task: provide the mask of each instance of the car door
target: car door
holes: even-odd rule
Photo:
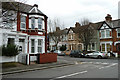
[[[90,57],[94,57],[93,56],[94,53],[88,53],[89,58]]]
[[[97,58],[97,57],[99,53],[100,52],[94,52],[93,55],[93,57]]]

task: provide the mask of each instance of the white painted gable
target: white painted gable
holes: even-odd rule
[[[70,29],[69,33],[73,33],[72,29]]]
[[[108,29],[109,28],[108,25],[107,25],[104,23],[101,28],[102,29]]]

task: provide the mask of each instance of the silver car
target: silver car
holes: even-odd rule
[[[59,55],[57,56],[65,56],[65,53],[59,50],[55,50],[57,51],[53,51]]]
[[[96,52],[89,53],[85,55],[86,57],[99,58],[99,59],[104,58],[108,58],[108,54],[104,52],[94,51]]]

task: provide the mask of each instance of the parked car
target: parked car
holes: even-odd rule
[[[95,52],[89,53],[88,52],[85,56],[87,57],[98,58],[100,59],[103,58],[108,58],[108,54],[104,52],[96,51]]]
[[[65,53],[59,50],[57,50],[53,52],[56,53],[60,56],[65,56]]]
[[[68,56],[73,57],[83,57],[83,55],[80,50],[71,50],[70,55]]]
[[[63,52],[66,54],[65,55],[69,56],[71,52],[71,50],[67,50]]]

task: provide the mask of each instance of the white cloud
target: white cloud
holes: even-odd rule
[[[113,19],[117,19],[118,17],[118,0],[28,0],[27,3],[32,4],[30,5],[37,4],[39,5],[39,9],[44,13],[50,18],[52,18],[52,19],[57,17],[60,18],[61,22],[65,22],[63,23],[67,26],[66,27],[74,26],[74,25],[76,21],[80,21],[80,19],[85,17],[90,19],[90,20],[94,22],[99,21],[103,21],[105,16],[107,15],[105,14],[109,14],[108,13],[112,15]]]

